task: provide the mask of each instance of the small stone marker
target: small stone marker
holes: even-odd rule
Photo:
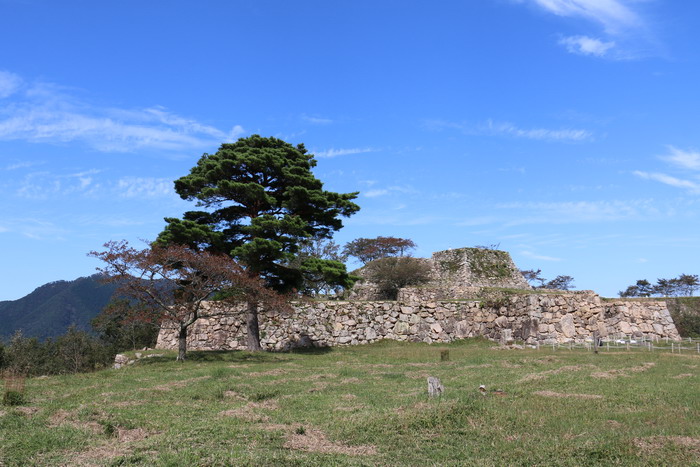
[[[444,387],[438,378],[434,377],[427,377],[428,387],[428,393],[429,397],[438,397],[442,395],[444,391]]]
[[[512,329],[504,329],[502,330],[501,339],[501,345],[505,346],[512,345],[514,344],[514,340],[512,336]]]

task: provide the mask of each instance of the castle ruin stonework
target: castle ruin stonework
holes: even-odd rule
[[[396,301],[372,300],[373,284],[361,283],[348,300],[309,301],[294,303],[289,314],[266,309],[260,313],[261,346],[269,350],[284,350],[300,346],[333,346],[369,343],[384,339],[415,342],[440,343],[471,337],[481,336],[498,341],[507,329],[514,338],[527,344],[581,342],[592,339],[595,331],[601,337],[660,339],[664,338],[679,339],[679,335],[664,301],[639,299],[617,300],[604,299],[591,291],[570,292],[533,290],[518,271],[507,252],[472,248],[436,252],[428,262],[432,280],[423,286],[401,289]],[[195,350],[241,350],[247,348],[244,307],[232,307],[230,316],[203,317],[191,327],[188,336],[188,348]],[[159,334],[157,348],[177,349],[177,331],[164,323]],[[219,303],[208,302],[204,314],[218,312]]]

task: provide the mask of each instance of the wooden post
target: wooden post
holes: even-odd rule
[[[596,329],[596,331],[594,331],[593,336],[594,354],[598,354],[599,336],[598,337],[599,333]]]
[[[450,360],[450,356],[449,351],[450,350],[444,349],[440,351],[440,360],[444,362],[444,361],[448,361]]]

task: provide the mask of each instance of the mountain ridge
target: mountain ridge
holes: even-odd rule
[[[25,337],[34,337],[45,339],[61,335],[73,324],[79,329],[91,332],[90,322],[109,302],[117,285],[101,283],[101,274],[95,274],[90,276],[69,280],[54,281],[38,287],[33,291],[20,299],[8,301],[0,301],[0,339],[7,339],[20,329]]]

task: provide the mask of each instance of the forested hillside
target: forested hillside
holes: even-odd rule
[[[116,287],[113,283],[104,285],[100,283],[100,276],[96,274],[89,277],[82,277],[72,281],[56,281],[41,286],[28,295],[18,300],[0,302],[0,339],[6,339],[17,330],[21,329],[24,336],[43,339],[63,334],[74,323],[78,329],[90,331],[90,320],[95,317],[109,301]]]

